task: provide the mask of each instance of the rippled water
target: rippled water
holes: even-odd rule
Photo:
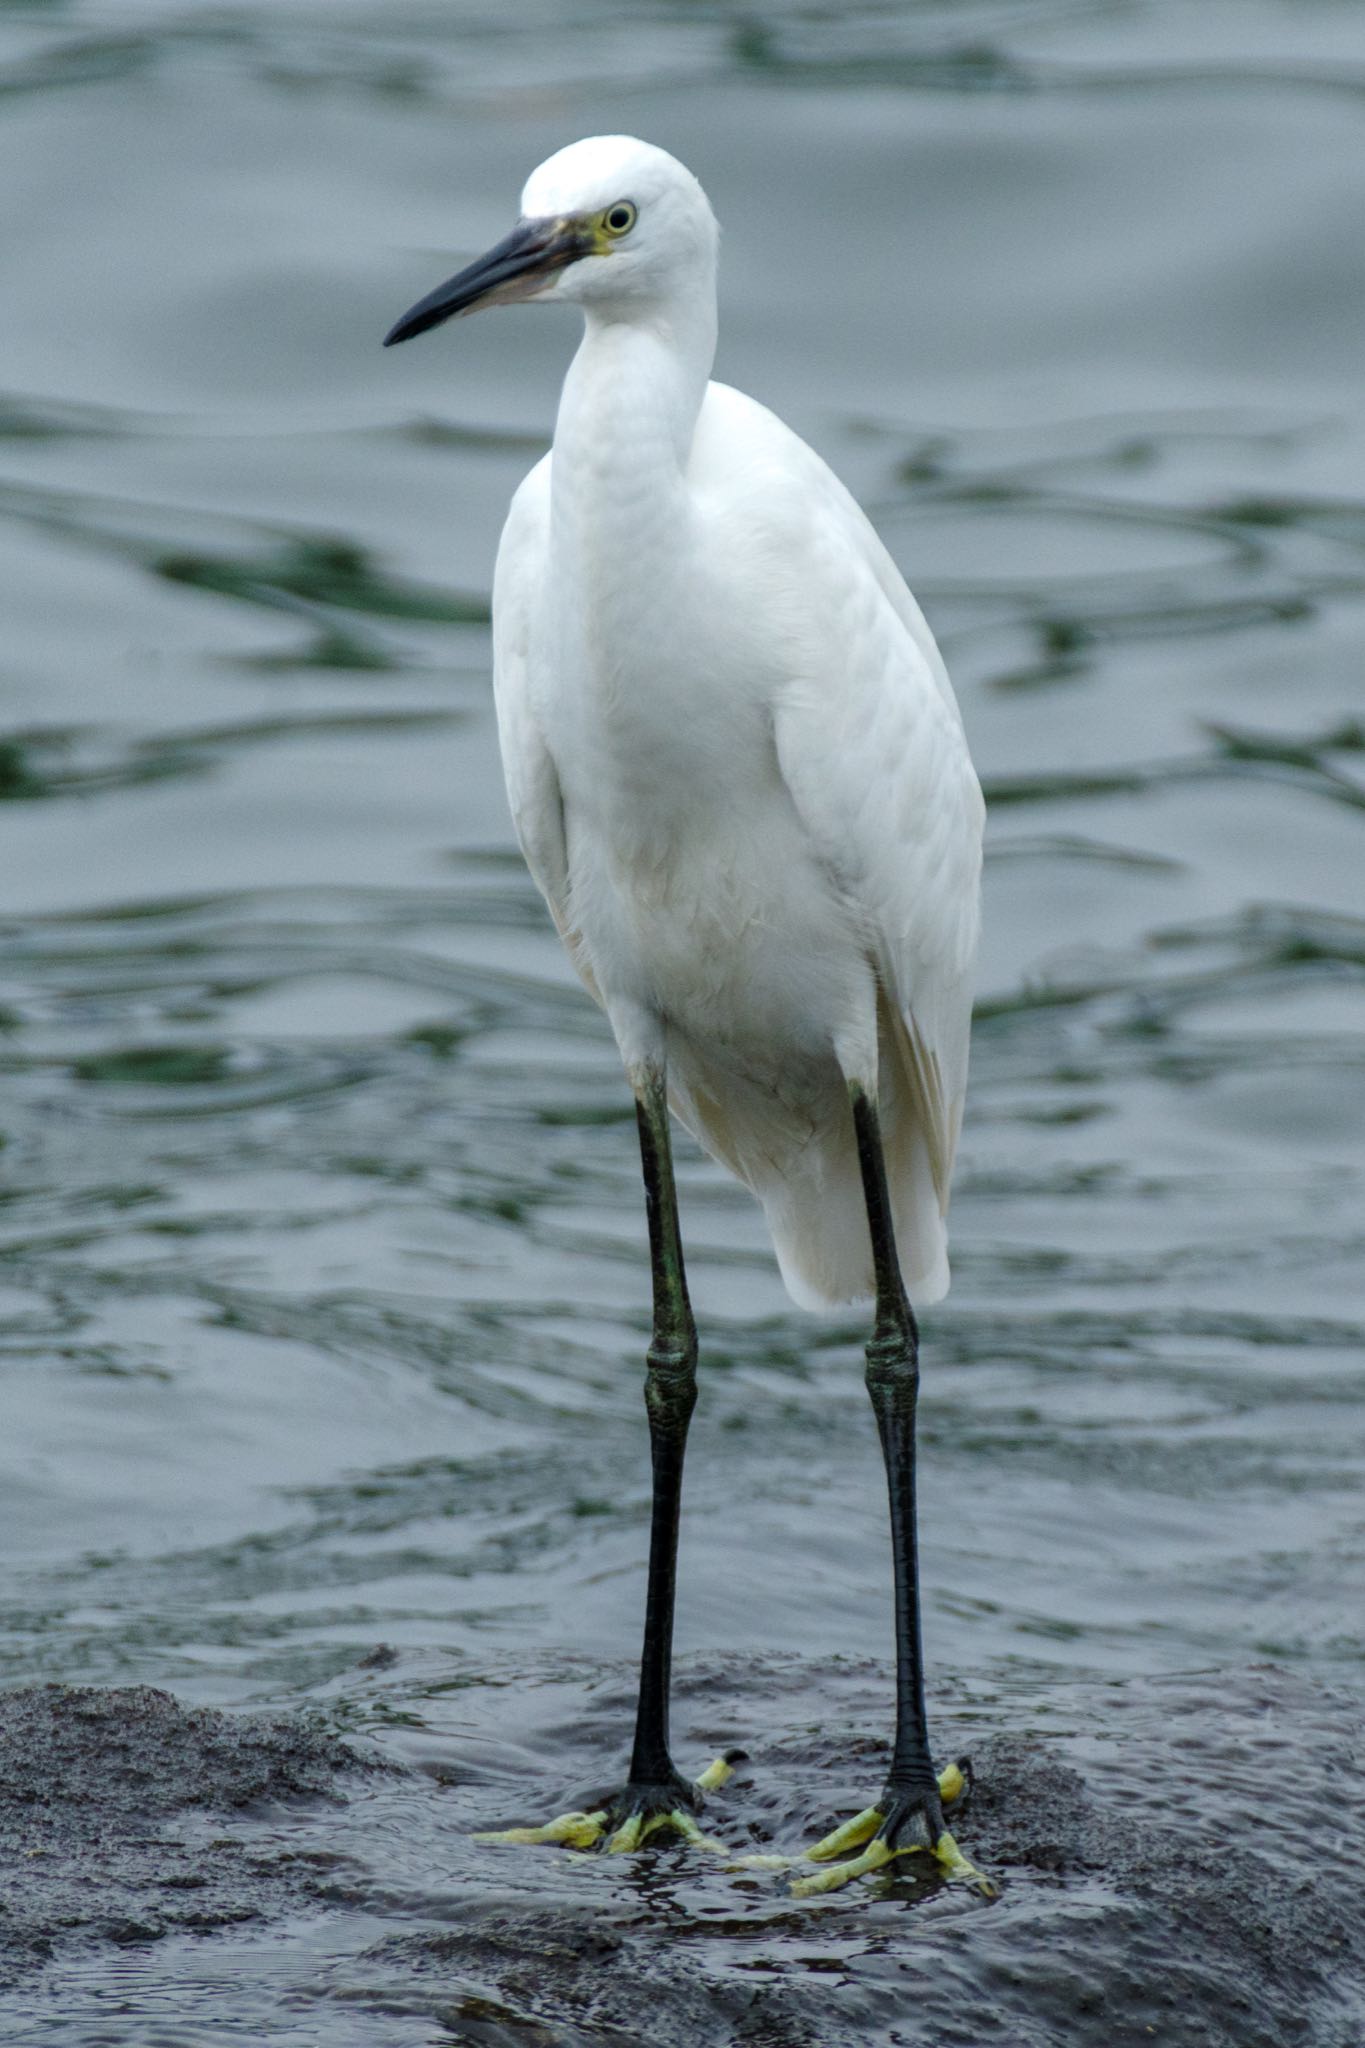
[[[1089,5],[1003,0],[877,8],[493,6],[55,3],[0,7],[0,182],[10,202],[0,460],[0,954],[3,1643],[8,1681],[150,1682],[211,1704],[305,1705],[457,1765],[494,1692],[516,1682],[593,1747],[571,1657],[629,1682],[649,1503],[639,1376],[647,1293],[633,1120],[606,1027],[574,984],[513,846],[497,769],[488,677],[487,586],[505,500],[549,434],[572,318],[498,314],[386,358],[377,341],[397,311],[504,229],[526,169],[574,134],[625,126],[674,148],[703,176],[725,227],[720,373],[771,403],[835,463],[874,514],[945,646],[991,806],[984,954],[948,1303],[926,1318],[922,1543],[930,1669],[961,1720],[1008,1729],[1066,1686],[1278,1661],[1355,1684],[1362,1664],[1365,1021],[1362,396],[1365,8],[1343,2]],[[687,1146],[680,1174],[705,1370],[688,1471],[679,1662],[771,1654],[813,1723],[843,1711],[822,1672],[889,1649],[885,1505],[854,1320],[809,1320],[789,1307],[749,1199]],[[284,2040],[283,1982],[324,1963],[272,1952],[246,2026]],[[154,1977],[158,2011],[176,2019],[181,1958]],[[742,1733],[760,1750],[766,1701],[757,1678]]]

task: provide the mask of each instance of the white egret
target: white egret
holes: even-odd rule
[[[654,1284],[646,1383],[654,1494],[641,1681],[630,1780],[609,1807],[501,1838],[634,1847],[660,1825],[698,1841],[699,1792],[676,1771],[668,1743],[669,1683],[683,1453],[696,1391],[697,1338],[687,1291],[670,1149],[669,1110],[763,1203],[786,1287],[803,1307],[871,1298],[876,1308],[866,1374],[888,1475],[895,1589],[897,1716],[891,1770],[879,1801],[806,1854],[834,1865],[796,1888],[826,1890],[911,1848],[931,1849],[948,1871],[970,1872],[943,1820],[962,1775],[931,1764],[922,1669],[914,1521],[918,1329],[910,1302],[934,1302],[948,1289],[945,1217],[965,1091],[984,806],[951,685],[926,621],[868,520],[827,466],[772,413],[710,377],[716,338],[717,223],[700,184],[674,157],[631,137],[593,137],[560,150],[530,176],[517,225],[494,249],[415,305],[386,337],[389,345],[487,305],[528,300],[580,306],[586,331],[564,382],[552,449],[517,490],[501,540],[494,585],[494,689],[508,793],[521,848],[577,970],[610,1019],[637,1107]]]

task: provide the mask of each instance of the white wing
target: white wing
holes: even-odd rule
[[[938,1203],[944,1212],[965,1094],[984,808],[949,679],[928,626],[889,555],[858,505],[819,457],[773,415],[738,392],[712,385],[696,459],[697,485],[704,495],[712,474],[726,503],[732,551],[768,578],[782,565],[791,629],[786,657],[791,676],[773,707],[775,745],[782,777],[824,863],[862,919],[885,999],[883,1020],[928,1149]]]
[[[549,577],[551,455],[545,457],[533,468],[514,495],[500,541],[493,582],[493,678],[500,747],[511,813],[521,850],[574,965],[596,1000],[602,1000],[569,911],[569,883],[563,799],[555,765],[533,713],[530,686],[543,598]]]

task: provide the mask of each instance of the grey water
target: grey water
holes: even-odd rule
[[[444,1875],[534,1769],[548,1806],[621,1764],[638,1636],[649,1489],[640,1382],[648,1294],[633,1117],[606,1026],[574,981],[516,852],[501,790],[489,682],[488,585],[505,502],[549,437],[573,316],[500,311],[385,356],[378,340],[403,308],[506,230],[528,168],[575,135],[625,128],[670,147],[701,175],[724,226],[720,374],[775,407],[837,467],[875,519],[943,643],[991,810],[971,1094],[953,1205],[953,1294],[924,1318],[922,1556],[931,1687],[959,1732],[1023,1729],[1119,1690],[1274,1665],[1305,1685],[1358,1689],[1365,1655],[1365,1168],[1365,395],[1365,8],[1348,0],[969,0],[874,6],[270,0],[23,0],[0,7],[0,182],[7,224],[0,413],[0,1646],[5,1684],[156,1685],[192,1706],[301,1709],[464,1791],[405,1804],[382,1854],[348,1821],[347,1853],[383,1865],[362,1911],[90,1955],[0,1994],[15,2040],[573,2041],[472,1981],[438,2008],[404,2001],[370,1952],[398,1918],[450,1919]],[[787,1302],[751,1201],[685,1142],[679,1172],[704,1375],[690,1449],[677,1641],[688,1758],[743,1740],[761,1784],[765,1721],[841,1735],[851,1684],[867,1741],[886,1732],[890,1614],[884,1496],[854,1317],[806,1318]],[[534,1889],[538,1859],[485,1882]],[[744,1671],[712,1714],[706,1677]]]

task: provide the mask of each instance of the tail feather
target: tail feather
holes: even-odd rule
[[[669,1069],[674,1110],[707,1151],[750,1187],[764,1208],[784,1283],[795,1302],[806,1309],[870,1300],[875,1292],[871,1250],[856,1144],[846,1085],[832,1058],[818,1068],[805,1064],[798,1078],[788,1075],[774,1088],[725,1070],[686,1045],[675,1048]],[[933,1157],[914,1084],[914,1066],[887,1046],[882,1062],[880,1110],[897,1245],[907,1293],[916,1307],[940,1300],[949,1287],[946,1222],[937,1187],[942,1167]]]

